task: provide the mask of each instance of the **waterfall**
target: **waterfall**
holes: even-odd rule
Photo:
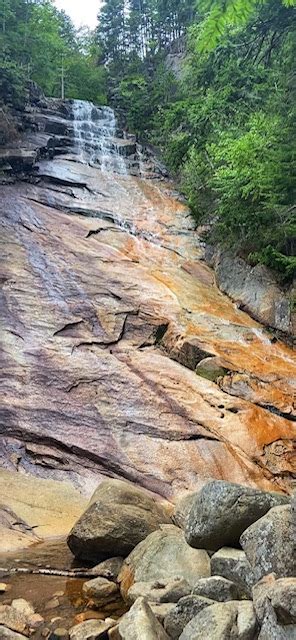
[[[104,173],[117,173],[123,175],[127,175],[127,170],[124,158],[120,153],[116,138],[117,129],[115,116],[113,110],[108,107],[97,107],[89,102],[74,100],[72,105],[73,121],[74,148],[79,161],[86,164],[98,165]]]

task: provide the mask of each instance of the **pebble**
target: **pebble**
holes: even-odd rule
[[[54,609],[58,607],[60,603],[58,598],[55,597],[48,601],[45,606],[45,609],[48,610]]]
[[[69,632],[64,628],[58,628],[51,632],[51,633],[49,637],[49,640],[68,640],[69,636]]]
[[[104,615],[104,614],[97,611],[89,610],[84,612],[83,612],[75,616],[75,623],[77,623],[78,624],[90,619],[96,619],[103,620],[105,616]]]
[[[5,583],[0,583],[0,593],[3,593],[7,591],[10,585],[8,585]]]
[[[30,628],[34,629],[38,628],[42,623],[43,625],[44,620],[42,616],[36,613],[35,613],[28,618],[28,623]]]

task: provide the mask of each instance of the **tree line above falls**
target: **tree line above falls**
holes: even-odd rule
[[[198,223],[206,223],[208,239],[234,249],[252,264],[263,263],[275,270],[285,283],[295,276],[296,223],[295,208],[296,147],[295,140],[296,82],[294,63],[296,57],[295,0],[119,0],[105,0],[98,16],[98,24],[94,33],[84,29],[76,31],[70,19],[64,12],[58,11],[50,0],[2,0],[0,12],[1,27],[0,44],[2,53],[0,87],[0,119],[2,144],[14,134],[10,118],[11,110],[24,108],[27,80],[34,80],[50,96],[60,96],[62,69],[65,76],[66,97],[83,99],[114,106],[128,129],[159,148],[169,168],[176,177]]]

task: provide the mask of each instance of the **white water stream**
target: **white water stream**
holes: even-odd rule
[[[72,107],[73,111],[74,144],[78,157],[81,162],[93,165],[99,165],[102,171],[106,173],[117,173],[123,175],[127,175],[127,170],[124,158],[120,153],[116,141],[116,133],[117,129],[115,116],[113,110],[108,107],[96,107],[92,103],[75,100]]]

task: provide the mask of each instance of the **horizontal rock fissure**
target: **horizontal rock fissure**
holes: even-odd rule
[[[53,336],[58,336],[63,335],[65,331],[70,330],[81,325],[84,321],[82,320],[78,320],[78,321],[66,324],[60,329],[54,332]]]
[[[282,411],[276,407],[275,406],[262,403],[256,403],[257,405],[270,412],[271,413],[284,418],[289,421],[296,422],[296,415]]]

